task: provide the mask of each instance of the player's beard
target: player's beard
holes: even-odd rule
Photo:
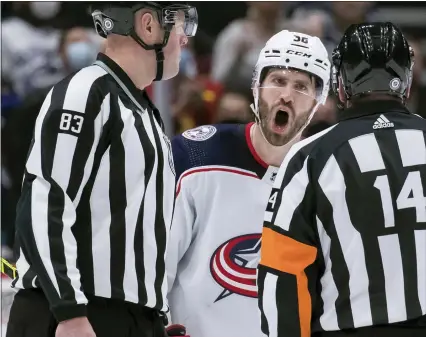
[[[266,139],[271,145],[276,146],[283,146],[285,145],[295,138],[298,133],[301,132],[306,125],[312,111],[312,108],[306,111],[297,113],[294,111],[293,107],[288,107],[293,111],[289,115],[287,123],[285,127],[286,128],[284,133],[277,133],[272,130],[270,125],[271,119],[276,117],[272,111],[274,107],[270,108],[266,102],[259,98],[259,115],[260,119],[259,124],[263,134]]]

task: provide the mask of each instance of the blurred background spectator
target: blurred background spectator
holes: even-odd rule
[[[249,121],[253,119],[252,113],[250,108],[251,100],[244,95],[238,92],[226,91],[222,95],[219,101],[216,114],[215,123],[244,123]]]
[[[426,102],[424,58],[426,54],[426,6],[424,2],[315,2],[311,1],[267,2],[225,2],[195,1],[199,15],[200,22],[197,34],[182,51],[180,75],[169,81],[154,83],[147,91],[161,109],[170,136],[202,124],[215,123],[239,123],[253,120],[250,105],[252,101],[251,85],[252,73],[260,50],[268,39],[281,29],[291,29],[320,37],[330,53],[349,24],[367,21],[391,21],[401,27],[407,35],[416,55],[412,92],[407,106],[414,112],[426,117]],[[35,120],[46,94],[55,83],[69,74],[91,64],[99,51],[103,50],[103,40],[94,33],[87,2],[1,2],[1,32],[2,36],[1,61],[2,165],[1,169],[2,187],[2,243],[4,248],[13,244],[13,226],[16,202],[19,197],[25,162],[33,131]],[[338,115],[335,98],[330,95],[326,105],[319,109],[303,136],[307,137],[335,123]]]
[[[246,91],[248,97],[250,94],[250,86],[252,77],[253,69],[256,63],[260,51],[270,37],[279,31],[284,27],[283,23],[284,3],[280,2],[256,1],[247,3],[247,9],[245,17],[231,21],[218,36],[214,47],[213,54],[211,74],[213,79],[222,83],[228,88],[233,90]]]
[[[291,18],[291,23],[295,29],[302,30],[309,34],[316,33],[315,35],[321,38],[327,49],[330,54],[340,39],[347,27],[353,24],[371,21],[372,14],[375,13],[376,6],[376,2],[350,1],[336,1],[334,2],[309,2],[298,4],[295,8]]]
[[[93,46],[91,58],[83,66],[92,62],[101,46],[101,39],[94,33],[93,29],[87,29],[86,36],[82,37],[83,31],[72,32],[70,37],[65,37],[61,30],[55,28],[55,24],[58,20],[58,15],[62,6],[62,2],[11,2],[9,16],[2,19],[1,27],[2,31],[2,78],[10,82],[16,94],[23,98],[35,90],[45,88],[56,83],[75,65],[68,62],[82,62],[77,59],[84,52],[88,53],[88,47],[84,50],[83,44],[68,47],[68,40],[65,44],[63,38],[79,41],[83,38]],[[63,28],[68,29],[76,27],[74,24]],[[2,17],[4,6],[2,3]],[[70,55],[61,55],[66,52]],[[73,58],[68,61],[68,57]]]

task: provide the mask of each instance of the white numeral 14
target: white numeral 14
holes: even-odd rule
[[[416,222],[426,222],[426,199],[423,192],[423,188],[420,173],[419,171],[414,171],[409,173],[399,194],[396,201],[396,205],[398,209],[415,208],[416,212]],[[388,177],[387,175],[383,175],[376,178],[374,185],[380,192],[381,197],[385,223],[385,227],[392,227],[395,225],[395,221],[393,205],[390,187]]]

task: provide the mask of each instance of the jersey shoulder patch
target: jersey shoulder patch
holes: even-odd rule
[[[204,141],[210,138],[217,132],[217,128],[215,126],[211,125],[205,125],[190,129],[182,133],[182,136],[187,139],[194,141],[198,141],[199,142]]]
[[[244,130],[245,126],[242,124],[235,124],[231,125],[223,124],[215,125],[204,125],[186,131],[174,137],[172,141],[172,147],[174,160],[176,171],[176,179],[178,180],[181,174],[189,169],[197,167],[213,165],[229,166],[240,167],[240,165],[247,169],[245,164],[246,154],[245,156],[246,148]]]

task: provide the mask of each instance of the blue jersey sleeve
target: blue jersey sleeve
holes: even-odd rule
[[[173,138],[171,144],[172,142],[172,149],[175,168],[176,174],[176,181],[178,181],[182,174],[191,167],[188,148],[182,136],[178,135]]]

